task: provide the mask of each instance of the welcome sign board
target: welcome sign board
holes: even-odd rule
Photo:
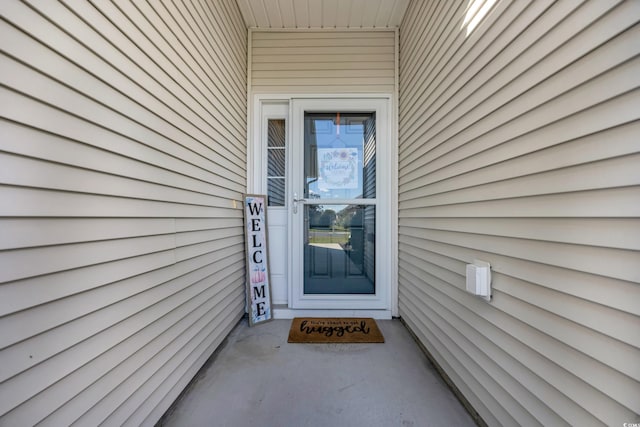
[[[246,251],[247,269],[247,298],[249,321],[250,326],[272,319],[271,300],[267,251],[267,240],[266,195],[245,195],[245,202],[244,206],[245,214]]]
[[[318,184],[319,189],[337,190],[346,189],[355,189],[359,188],[358,175],[359,154],[357,149],[353,148],[318,148],[319,177]]]

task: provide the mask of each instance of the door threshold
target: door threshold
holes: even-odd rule
[[[292,309],[283,304],[272,306],[273,319],[292,319],[296,317],[324,317],[347,318],[371,318],[381,320],[387,320],[392,319],[392,315],[391,310],[368,309],[359,309],[355,310],[349,309]]]

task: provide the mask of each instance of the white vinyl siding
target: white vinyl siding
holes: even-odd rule
[[[263,31],[253,30],[251,34],[251,89],[253,93],[329,93],[333,94],[348,93],[394,93],[395,75],[395,34],[394,30],[386,31]]]
[[[402,317],[488,425],[619,425],[640,420],[640,320],[638,309],[640,298],[640,96],[640,1],[497,1],[485,19],[468,35],[463,23],[469,1],[412,1],[400,29],[399,180],[399,308]],[[477,259],[492,263],[493,299],[490,303],[465,293],[465,265]]]
[[[154,425],[244,313],[244,261],[241,199],[246,186],[246,30],[236,1],[194,2],[108,2],[0,1],[0,81],[0,361],[0,425]]]

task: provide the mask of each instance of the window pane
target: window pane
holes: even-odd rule
[[[286,136],[285,125],[285,119],[268,119],[268,147],[285,147]]]
[[[280,207],[285,206],[285,178],[268,178],[268,206]]]
[[[286,124],[284,119],[268,119],[267,134],[268,144],[267,151],[267,184],[268,206],[279,207],[285,206],[286,180]]]
[[[268,149],[268,177],[285,177],[285,150],[281,149]]]

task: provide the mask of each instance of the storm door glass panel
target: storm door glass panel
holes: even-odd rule
[[[375,294],[375,205],[306,205],[305,210],[304,281],[304,294]]]
[[[305,162],[304,166],[305,184],[304,197],[308,199],[356,199],[376,197],[375,118],[375,113],[341,113],[305,113]]]
[[[269,119],[267,133],[267,184],[268,206],[279,207],[285,206],[286,170],[286,148],[285,119]]]
[[[304,219],[304,294],[375,294],[375,254],[376,148],[375,113],[339,113],[305,113],[304,134],[304,190],[305,194]]]

